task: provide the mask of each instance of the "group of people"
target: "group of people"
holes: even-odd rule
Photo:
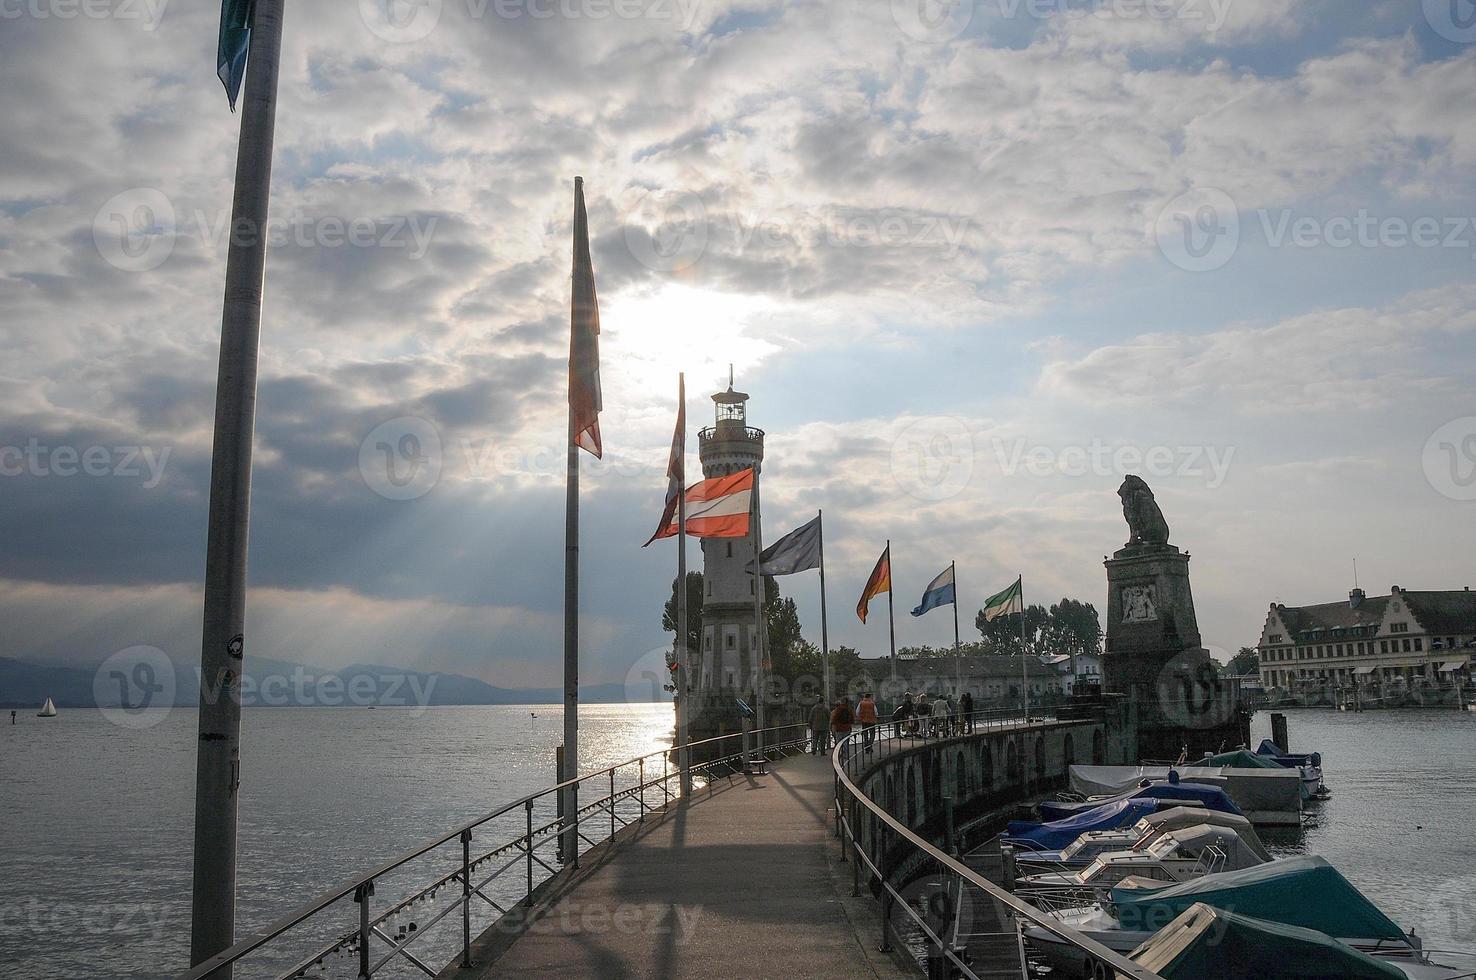
[[[955,704],[948,694],[942,693],[931,699],[925,694],[906,693],[890,718],[896,737],[942,737],[970,733],[974,730],[974,705],[971,693],[965,691]],[[872,751],[878,719],[877,705],[871,693],[862,693],[853,705],[850,698],[842,697],[829,706],[820,700],[812,707],[808,720],[811,754],[824,754],[832,743],[848,735],[858,726],[862,729],[862,748],[865,753]]]

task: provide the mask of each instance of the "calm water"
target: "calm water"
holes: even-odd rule
[[[1359,714],[1310,709],[1286,711],[1292,751],[1320,751],[1332,799],[1317,805],[1314,817],[1302,830],[1263,833],[1269,849],[1278,854],[1310,853],[1324,856],[1406,930],[1413,927],[1431,949],[1476,950],[1476,834],[1472,833],[1471,816],[1476,799],[1476,713],[1427,710],[1370,711]],[[1254,741],[1270,736],[1269,714],[1260,712],[1253,722]]]
[[[96,711],[71,710],[47,721],[23,711],[19,726],[0,726],[0,974],[7,978],[159,977],[187,965],[196,723],[194,710],[175,710],[161,725],[141,731],[112,726]],[[243,782],[240,812],[238,935],[245,935],[359,872],[490,810],[553,782],[554,751],[561,738],[561,706],[490,706],[368,710],[323,708],[247,709],[243,719]],[[581,768],[587,771],[657,750],[671,742],[672,711],[669,705],[585,705],[581,713]],[[354,907],[349,906],[331,927],[348,932]],[[416,882],[431,880],[444,864],[418,868]],[[521,896],[521,876],[506,886]],[[394,890],[380,887],[376,906]],[[427,956],[438,967],[448,956]]]
[[[72,710],[46,723],[28,716],[0,730],[0,969],[6,978],[161,977],[187,960],[195,716],[178,710],[160,725],[140,732],[114,727],[95,712]],[[245,714],[247,752],[241,811],[239,933],[257,928],[345,878],[461,822],[549,783],[562,719],[558,706],[432,708],[419,715],[400,709],[256,709]],[[1333,796],[1302,831],[1266,835],[1277,853],[1322,853],[1406,928],[1414,926],[1431,947],[1476,949],[1476,836],[1469,831],[1471,803],[1476,799],[1476,713],[1410,711],[1353,713],[1287,711],[1294,750],[1321,750]],[[670,744],[671,709],[655,705],[593,705],[586,708],[581,743],[586,769],[611,764]],[[1256,740],[1269,734],[1269,716],[1256,716]],[[347,915],[324,927],[350,929]]]

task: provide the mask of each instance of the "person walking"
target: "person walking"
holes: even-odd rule
[[[910,729],[915,710],[912,692],[906,692],[903,700],[894,711],[891,717],[895,730],[895,737],[900,738]]]
[[[830,714],[830,726],[832,737],[838,744],[850,734],[854,723],[854,714],[847,699],[843,697],[837,701]],[[851,750],[850,741],[843,743],[841,758],[843,763],[848,760]]]
[[[951,733],[951,707],[948,696],[945,692],[939,696],[934,703],[932,713],[935,733],[941,738],[949,737]]]
[[[868,692],[863,694],[857,708],[856,719],[863,729],[863,737],[864,751],[868,753],[872,752],[875,735],[875,729],[878,719],[877,708],[872,695]]]
[[[812,754],[824,754],[829,749],[830,712],[822,699],[817,699],[809,714],[808,724],[811,734],[811,743],[810,750]]]
[[[919,693],[914,710],[917,734],[924,739],[928,738],[930,733],[932,707],[925,693]]]
[[[966,690],[961,696],[959,707],[963,729],[965,733],[970,734],[974,733],[974,702],[971,692]]]

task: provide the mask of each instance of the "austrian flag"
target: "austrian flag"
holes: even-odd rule
[[[749,467],[729,475],[703,481],[693,485],[685,491],[687,536],[701,538],[740,538],[748,536],[754,477],[754,469]],[[674,517],[657,532],[654,539],[672,537],[679,533],[678,522]]]

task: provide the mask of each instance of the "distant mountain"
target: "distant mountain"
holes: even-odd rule
[[[382,706],[536,704],[556,704],[563,701],[562,688],[502,688],[465,675],[419,671],[388,665],[352,665],[333,671],[298,663],[256,657],[250,661],[241,687],[242,703],[248,706]],[[37,708],[50,696],[59,708],[121,705],[126,694],[136,704],[141,696],[137,683],[162,684],[163,665],[154,665],[152,676],[121,672],[123,676],[105,675],[99,679],[99,668],[46,665],[0,657],[0,708]],[[198,666],[175,670],[174,705],[192,706],[198,702]],[[632,699],[622,684],[581,685],[580,696],[583,703],[621,703]]]

